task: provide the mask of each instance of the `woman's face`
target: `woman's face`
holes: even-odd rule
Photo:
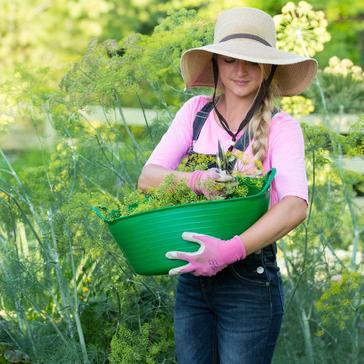
[[[262,73],[259,64],[220,55],[217,56],[217,61],[219,72],[219,78],[224,88],[224,92],[227,96],[230,92],[236,96],[244,98],[254,98],[262,81]]]

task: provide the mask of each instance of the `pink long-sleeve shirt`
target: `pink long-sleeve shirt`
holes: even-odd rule
[[[273,181],[270,193],[270,207],[274,205],[286,196],[296,196],[308,201],[308,189],[304,155],[304,142],[302,130],[298,122],[288,114],[284,112],[278,112],[272,119],[269,127],[268,146],[267,154],[262,166],[267,171],[274,167],[278,170]],[[211,99],[207,96],[195,96],[188,100],[177,113],[169,128],[145,164],[155,164],[170,169],[175,169],[186,155],[192,144],[193,134],[193,122],[198,111]],[[193,148],[196,153],[211,154],[216,154],[219,140],[225,151],[231,144],[231,137],[215,120],[214,113],[210,112],[197,141],[193,144]],[[248,157],[253,158],[251,142],[245,152]],[[237,139],[242,135],[241,131]]]

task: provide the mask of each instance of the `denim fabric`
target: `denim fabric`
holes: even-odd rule
[[[272,249],[266,248],[259,253],[253,253],[244,260],[232,264],[213,277],[196,277],[191,274],[182,274],[178,280],[174,318],[174,329],[178,364],[270,364],[282,321],[284,301],[282,283],[280,275]]]

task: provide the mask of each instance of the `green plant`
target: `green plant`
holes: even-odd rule
[[[125,324],[120,326],[117,332],[111,342],[111,352],[109,358],[111,364],[124,364],[135,363],[146,364],[175,363],[174,354],[174,341],[172,328],[173,324],[170,317],[162,316],[163,317],[151,319],[151,322],[143,323],[139,329],[135,330],[129,329]]]
[[[112,221],[122,216],[126,216],[159,208],[209,200],[214,199],[220,199],[244,197],[256,194],[263,188],[267,175],[254,177],[248,176],[242,171],[232,171],[233,166],[239,158],[228,151],[225,155],[220,148],[219,153],[221,162],[219,163],[221,169],[226,172],[231,179],[227,182],[217,181],[212,180],[205,182],[205,188],[208,193],[208,197],[205,195],[199,195],[192,191],[188,186],[186,180],[179,180],[172,174],[167,176],[157,188],[150,188],[145,193],[140,190],[131,188],[127,185],[122,192],[123,197],[118,205],[118,209],[113,209],[101,207],[106,218]],[[181,171],[191,171],[199,169],[207,169],[216,159],[210,156],[193,154],[190,158],[184,159],[181,163],[178,169]],[[258,162],[257,169],[260,175],[262,171],[262,166]],[[238,153],[239,156],[243,156],[243,153]],[[227,165],[233,161],[232,165]]]
[[[315,112],[320,113],[328,112],[333,114],[354,113],[363,113],[364,111],[363,103],[364,99],[364,90],[363,81],[358,80],[350,74],[345,75],[343,74],[336,74],[328,72],[320,71],[318,73],[319,82],[326,100],[326,106],[323,105],[320,99],[320,89],[315,83],[303,94],[307,97],[314,101]]]

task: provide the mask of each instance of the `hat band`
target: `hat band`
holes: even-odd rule
[[[237,34],[232,34],[220,40],[220,42],[224,42],[233,39],[244,38],[251,39],[255,40],[267,46],[272,47],[270,43],[269,43],[264,39],[256,35],[251,34],[247,33],[235,33]]]

